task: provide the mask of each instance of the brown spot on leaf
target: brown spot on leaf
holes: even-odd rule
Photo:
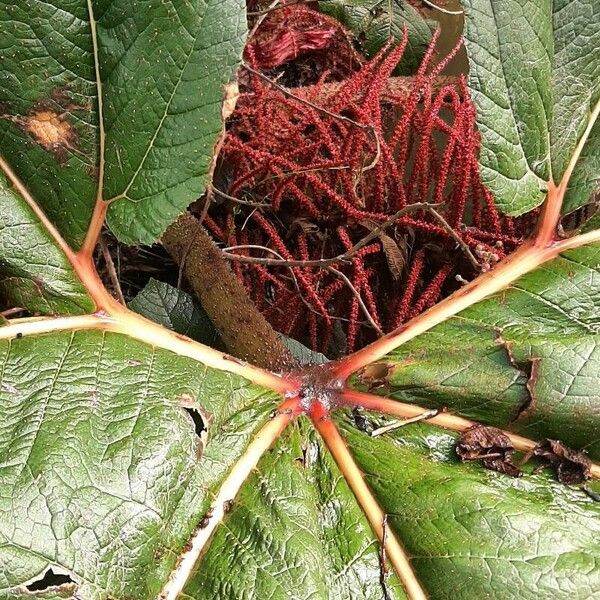
[[[477,425],[463,432],[456,448],[456,452],[462,461],[481,461],[482,465],[489,469],[515,477],[521,476],[521,470],[513,463],[512,456],[514,452],[514,447],[508,436],[501,430],[494,427]]]
[[[367,433],[371,433],[373,429],[373,425],[363,413],[361,409],[356,405],[352,410],[352,416],[354,423],[358,430]]]
[[[13,122],[20,130],[24,132],[41,147],[54,154],[60,164],[66,163],[69,153],[73,152],[81,154],[79,146],[79,135],[69,118],[71,114],[78,111],[90,112],[94,109],[90,100],[83,105],[73,101],[73,94],[68,85],[52,89],[47,98],[42,98],[31,107],[27,115],[17,114],[11,114],[11,107],[6,103],[0,105],[0,118]]]
[[[97,180],[99,176],[99,169],[97,165],[94,165],[90,164],[86,169],[86,171],[90,178],[94,180]]]
[[[307,444],[303,441],[301,448],[301,456],[297,456],[294,460],[295,464],[299,465],[302,469],[305,469],[307,465],[308,453],[308,448]]]
[[[65,161],[68,150],[77,148],[78,137],[76,132],[72,125],[68,122],[66,113],[60,114],[54,111],[47,109],[34,110],[30,115],[22,118],[20,124],[22,129],[31,135],[36,142],[47,150],[52,152],[58,157],[60,161]]]
[[[245,366],[246,365],[245,361],[242,360],[236,357],[229,354],[223,354],[222,356],[223,360],[229,361],[241,366]]]
[[[591,477],[591,461],[584,453],[571,449],[559,441],[548,439],[544,439],[537,444],[533,451],[534,456],[538,457],[555,470],[558,479],[562,484],[571,485],[582,483]]]
[[[384,363],[373,363],[363,368],[358,374],[358,377],[361,383],[367,385],[370,391],[371,390],[386,386],[390,383],[388,379],[395,365]]]

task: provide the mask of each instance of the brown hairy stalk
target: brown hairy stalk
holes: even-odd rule
[[[232,355],[261,367],[276,371],[288,370],[295,365],[295,361],[277,334],[248,297],[247,292],[223,259],[220,252],[199,221],[187,212],[167,229],[162,239],[163,245],[182,270],[229,351]]]

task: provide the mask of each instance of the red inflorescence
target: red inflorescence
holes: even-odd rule
[[[314,350],[350,352],[416,316],[478,272],[455,239],[457,235],[485,269],[514,249],[532,225],[532,219],[511,219],[499,214],[489,191],[481,183],[478,166],[479,137],[475,125],[475,110],[463,80],[439,87],[439,75],[452,56],[434,65],[434,39],[408,91],[390,85],[390,78],[406,47],[406,35],[401,44],[383,49],[378,56],[335,85],[324,82],[286,94],[256,74],[251,73],[229,126],[221,154],[220,180],[229,199],[219,195],[204,223],[217,240],[244,256],[306,261],[348,255],[332,264],[298,266],[250,264],[232,260],[232,266],[260,310],[276,330],[310,344]],[[450,227],[443,226],[431,213],[421,210],[389,220],[401,208],[424,202],[435,204]],[[245,59],[257,69],[262,66],[250,44]],[[375,230],[376,235],[357,250],[354,246]],[[386,222],[384,232],[376,228]]]

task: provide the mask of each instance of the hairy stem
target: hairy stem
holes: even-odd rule
[[[189,214],[184,214],[167,230],[162,239],[163,245],[182,269],[193,289],[229,351],[234,355],[257,366],[277,371],[289,370],[295,365],[295,361],[277,334],[260,313],[248,297],[246,291],[222,257],[220,251],[197,219]]]

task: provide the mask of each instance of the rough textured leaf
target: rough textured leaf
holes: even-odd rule
[[[318,5],[322,11],[338,20],[352,32],[365,54],[369,57],[373,56],[392,38],[398,41],[402,38],[403,27],[407,26],[409,34],[408,45],[401,63],[395,71],[399,74],[409,74],[414,73],[430,40],[434,22],[425,20],[419,12],[405,0],[391,0],[387,2],[381,2],[377,0],[321,0]]]
[[[466,20],[465,39],[470,62],[469,84],[478,108],[478,120],[483,142],[481,157],[483,179],[494,194],[499,208],[509,214],[521,214],[540,204],[544,197],[546,184],[550,179],[559,182],[588,121],[590,113],[600,96],[600,5],[594,0],[465,0]],[[600,166],[597,149],[600,130],[596,127],[591,137],[591,144],[577,167],[572,186],[567,194],[564,208],[567,212],[589,201],[591,192],[597,189]]]
[[[199,566],[198,574],[185,590],[188,597],[198,600],[212,600],[218,598],[249,598],[277,600],[297,599],[308,600],[381,600],[384,596],[380,580],[379,547],[347,484],[328,453],[312,432],[301,426],[293,429],[261,460],[256,473],[245,485]],[[391,574],[386,579],[389,600],[404,599],[404,593],[395,576]]]
[[[349,418],[338,421],[377,498],[388,514],[390,527],[404,540],[414,566],[431,599],[479,600],[483,598],[538,600],[592,598],[600,583],[600,572],[595,567],[600,529],[600,506],[580,490],[565,488],[546,473],[517,480],[473,465],[460,464],[454,449],[459,436],[425,425],[415,425],[375,439],[354,428]],[[201,600],[217,598],[308,598],[316,600],[385,598],[380,579],[378,555],[369,530],[338,469],[311,434],[297,430],[287,435],[260,463],[256,474],[247,482],[198,567],[197,575],[186,589],[186,597]],[[404,597],[394,577],[385,578],[389,598]]]
[[[1,342],[2,377],[0,392],[0,596],[18,598],[17,586],[43,572],[48,565],[58,565],[76,580],[80,598],[156,598],[184,544],[210,502],[212,489],[218,485],[245,447],[255,429],[267,419],[277,397],[235,376],[210,369],[199,370],[196,362],[118,335],[91,331],[61,333]],[[196,402],[208,427],[204,450],[191,419],[180,405]]]
[[[83,1],[61,2],[60,6],[34,0],[23,0],[16,2],[1,2],[0,7],[0,61],[2,68],[0,75],[0,143],[2,153],[44,208],[51,220],[59,225],[66,238],[75,245],[80,245],[85,235],[95,197],[98,148],[97,124],[98,120],[92,44],[87,3]],[[58,121],[47,121],[44,129],[44,112],[46,118],[53,115]]]
[[[223,347],[219,342],[218,334],[209,318],[197,300],[186,292],[168,284],[151,278],[142,291],[129,303],[129,307],[136,312],[169,329],[195,340],[213,347]]]
[[[0,58],[3,68],[0,90],[0,141],[3,153],[71,244],[78,246],[84,238],[93,208],[99,171],[99,109],[97,99],[95,57],[98,63],[103,104],[103,126],[106,133],[104,199],[114,199],[108,213],[108,223],[119,239],[132,243],[151,243],[205,188],[212,160],[214,146],[222,128],[221,108],[225,84],[230,80],[240,58],[246,30],[244,4],[241,0],[150,2],[141,5],[123,0],[91,1],[75,0],[58,7],[34,0],[23,0],[0,5]],[[95,25],[99,52],[94,52],[91,23]]]
[[[490,471],[473,464],[459,464],[454,449],[457,435],[441,432],[428,425],[415,425],[375,439],[354,429],[348,422],[342,427],[350,442],[353,453],[385,511],[394,530],[403,539],[415,569],[432,600],[479,600],[483,598],[537,600],[585,600],[595,597],[600,586],[600,571],[596,566],[600,536],[600,504],[594,502],[582,491],[568,488],[556,482],[548,475],[531,475],[518,479]]]
[[[129,0],[115,0],[100,8],[98,25],[101,73],[105,98],[104,116],[107,136],[105,198],[119,198],[110,205],[107,223],[121,240],[131,243],[149,243],[156,240],[170,223],[204,190],[212,161],[214,145],[222,129],[221,107],[225,94],[225,85],[231,78],[240,60],[246,31],[245,3],[241,0],[175,1],[171,3],[150,3],[142,10]]]
[[[465,416],[510,429],[536,439],[547,437],[560,439],[577,448],[585,448],[594,457],[600,457],[600,400],[597,383],[600,378],[600,245],[592,245],[565,253],[550,263],[515,282],[510,289],[476,305],[398,349],[382,360],[391,367],[386,377],[395,398],[436,407],[445,406]]]
[[[14,191],[7,187],[4,177],[0,174],[0,296],[4,301],[16,306],[26,307],[30,312],[46,314],[80,314],[92,311],[94,306],[86,291],[74,273],[65,256],[31,210]]]
[[[50,569],[68,573],[77,587],[46,589],[34,597],[92,600],[149,600],[158,598],[234,465],[244,454],[256,431],[266,422],[276,425],[296,411],[311,411],[315,420],[337,394],[346,399],[340,363],[273,376],[138,319],[106,296],[84,254],[72,257],[10,188],[0,188],[0,268],[5,278],[0,294],[30,310],[67,315],[95,310],[66,259],[82,272],[101,311],[83,318],[1,322],[0,359],[0,599],[32,597],[24,586]],[[124,0],[66,0],[58,6],[30,0],[3,6],[0,135],[7,158],[74,247],[83,240],[93,205],[99,140],[93,42],[97,40],[106,136],[104,198],[112,197],[108,220],[120,239],[152,241],[203,187],[220,125],[222,89],[239,57],[245,26],[241,0],[129,3]],[[551,473],[533,474],[533,464],[520,480],[458,461],[456,436],[425,424],[410,425],[372,439],[357,419],[339,411],[334,416],[375,495],[375,502],[364,489],[362,504],[380,502],[431,600],[587,599],[600,590],[600,505],[578,488],[564,487]],[[439,406],[536,437],[554,437],[600,457],[599,358],[600,246],[572,250],[514,283],[506,292],[485,300],[392,353],[383,360],[393,395],[404,400]],[[334,446],[339,467],[302,418],[291,425],[246,481],[243,467],[223,494],[242,486],[181,596],[188,600],[238,599],[385,600],[405,598],[395,574],[382,575],[380,548],[344,476],[351,462],[342,445]],[[489,87],[479,97],[484,138],[502,118],[498,148],[500,199],[504,204],[516,177],[520,194],[541,193],[544,179],[564,168],[592,101],[581,91],[597,74],[591,70],[599,15],[591,0],[555,1],[554,13],[540,0],[470,0],[471,9],[481,11],[480,30],[469,43],[481,53],[472,73]],[[166,328],[200,337],[198,307],[179,291],[153,281],[133,304]],[[572,181],[571,208],[594,188],[597,138],[593,138]],[[269,419],[282,397],[228,372],[228,368],[285,392],[286,402],[276,422]],[[363,412],[360,416],[378,426],[389,421]],[[40,334],[38,328],[69,327],[73,330]],[[558,89],[557,72],[574,87]],[[504,443],[502,460],[513,455],[512,443]],[[198,362],[209,356],[223,371]]]

